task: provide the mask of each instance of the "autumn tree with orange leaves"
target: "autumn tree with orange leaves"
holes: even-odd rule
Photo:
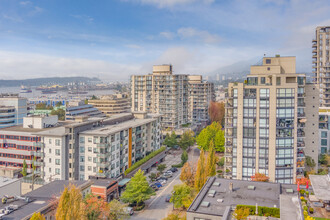
[[[209,107],[209,114],[211,122],[219,122],[221,125],[225,114],[225,106],[224,102],[212,102],[211,100]]]
[[[268,182],[269,180],[269,176],[268,178],[265,174],[259,173],[254,174],[256,175],[251,176],[251,180],[253,181],[264,182]]]
[[[194,167],[189,164],[191,163],[187,162],[186,162],[182,168],[180,178],[180,180],[190,187],[194,187],[195,171]]]

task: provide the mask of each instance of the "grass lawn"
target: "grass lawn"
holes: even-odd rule
[[[329,218],[324,218],[316,217],[312,217],[316,220],[329,220]]]

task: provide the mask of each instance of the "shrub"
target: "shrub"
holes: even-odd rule
[[[150,153],[149,155],[138,161],[125,171],[124,174],[126,175],[133,171],[143,164],[150,160],[150,159],[154,157],[160,153],[166,150],[166,147],[161,147],[161,148],[157,150]]]
[[[183,166],[183,164],[181,163],[177,164],[171,166],[177,168],[182,168]]]
[[[309,209],[307,208],[309,207],[305,206],[302,208],[306,211]]]
[[[280,209],[278,208],[272,208],[260,206],[258,206],[258,215],[263,216],[269,216],[273,217],[280,218]],[[250,212],[250,215],[255,215],[256,207],[257,206],[245,205],[238,205],[237,204],[236,209],[247,208],[249,208]]]
[[[312,208],[310,208],[309,211],[312,215],[314,213],[314,209]]]
[[[218,173],[222,173],[224,171],[220,170],[217,170]]]

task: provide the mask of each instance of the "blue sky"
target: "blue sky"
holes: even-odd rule
[[[330,1],[326,0],[139,0],[81,0],[77,1],[59,0],[20,1],[16,0],[0,0],[0,78],[9,79],[51,76],[94,76],[109,80],[129,80],[129,75],[152,72],[152,64],[172,63],[176,73],[209,74],[224,66],[251,59],[251,64],[265,54],[271,56],[276,54],[297,56],[297,72],[311,72],[311,41],[314,37],[315,26],[330,25]]]

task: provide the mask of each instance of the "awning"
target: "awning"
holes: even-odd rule
[[[123,179],[118,182],[118,186],[121,187],[126,185],[130,180],[130,178],[125,178]]]

